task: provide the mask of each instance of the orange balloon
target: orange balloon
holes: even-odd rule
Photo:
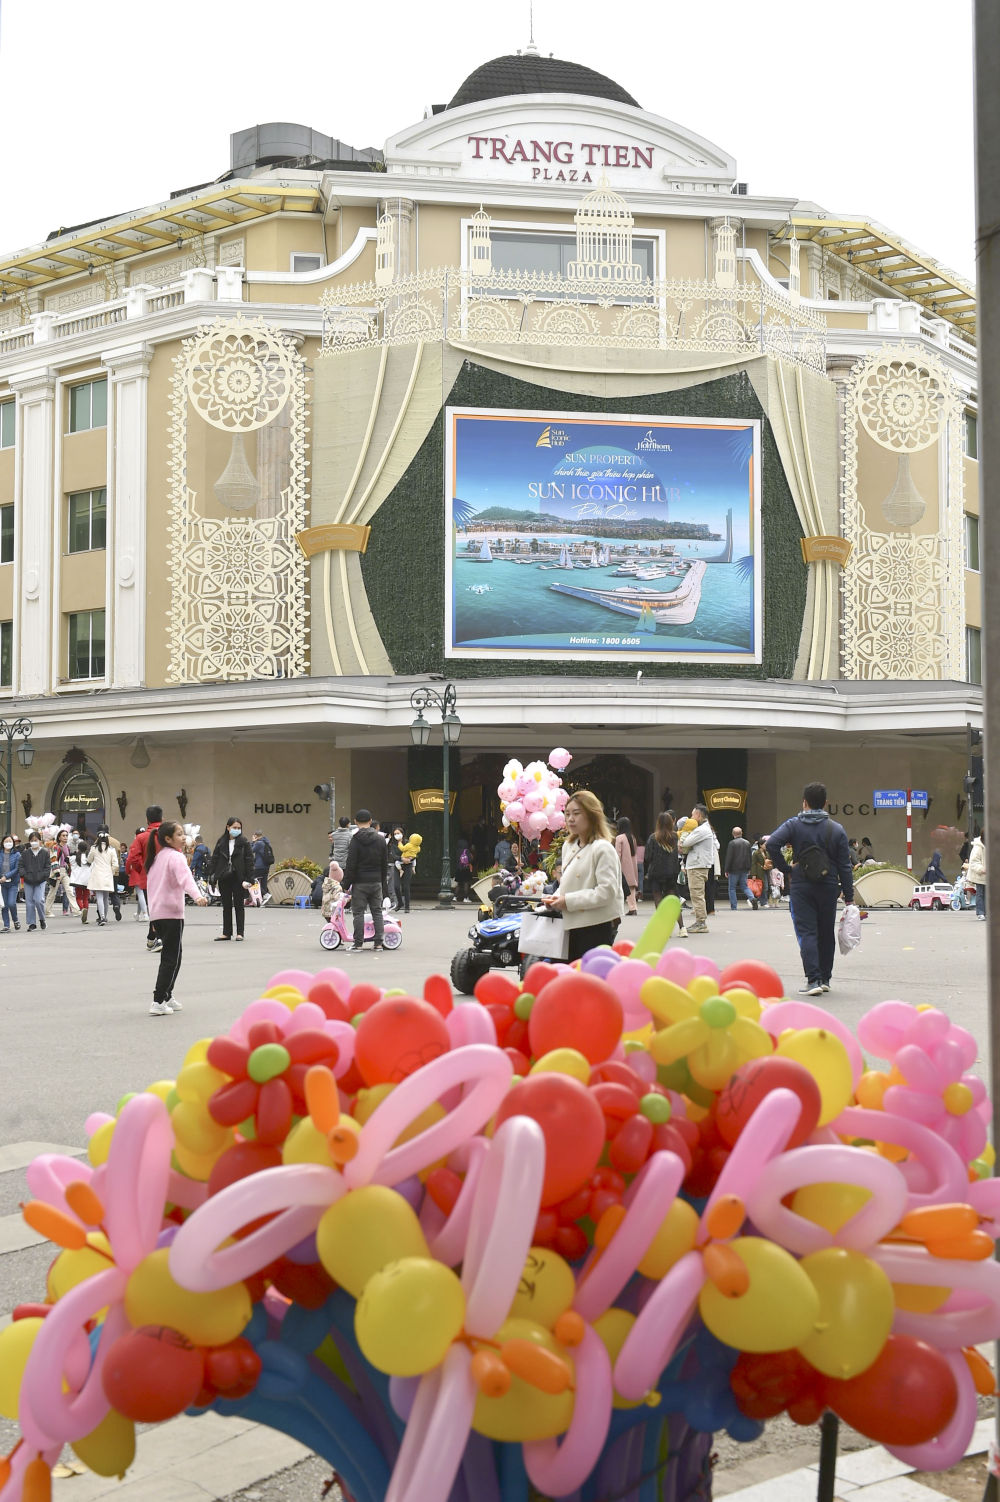
[[[586,1327],[583,1318],[573,1309],[564,1311],[556,1321],[553,1332],[561,1344],[572,1347],[580,1345],[584,1339]]]
[[[710,1237],[719,1240],[727,1240],[738,1233],[742,1226],[746,1215],[746,1207],[741,1198],[734,1194],[727,1194],[719,1198],[710,1208],[706,1221],[706,1228]]]
[[[86,1246],[86,1230],[65,1213],[41,1201],[32,1201],[22,1207],[22,1216],[28,1226],[39,1234],[68,1250],[77,1251]]]
[[[975,1230],[962,1235],[930,1239],[925,1242],[927,1250],[931,1255],[941,1258],[973,1261],[986,1259],[994,1255],[994,1241],[985,1231]]]
[[[339,1122],[340,1114],[339,1097],[335,1078],[331,1070],[319,1065],[315,1065],[307,1071],[305,1078],[305,1097],[309,1114],[318,1130],[325,1134],[332,1132]]]
[[[749,1272],[745,1264],[737,1254],[728,1244],[716,1242],[705,1247],[703,1254],[703,1262],[706,1275],[723,1296],[731,1298],[741,1297],[748,1291],[750,1284]]]
[[[50,1468],[41,1457],[36,1457],[26,1468],[22,1483],[22,1502],[51,1502],[52,1493]]]
[[[984,1396],[992,1396],[997,1390],[996,1383],[992,1369],[988,1362],[975,1347],[963,1348],[962,1352],[968,1367],[978,1394]]]
[[[524,1381],[546,1393],[555,1395],[566,1391],[571,1383],[571,1375],[569,1367],[558,1355],[542,1346],[520,1338],[515,1338],[505,1342],[500,1348],[500,1358],[509,1370]]]
[[[979,1228],[979,1218],[977,1211],[970,1206],[959,1203],[932,1205],[908,1212],[902,1219],[901,1228],[905,1234],[923,1241],[938,1240],[949,1240]]]
[[[512,1379],[510,1371],[496,1352],[481,1348],[473,1355],[470,1367],[471,1375],[479,1390],[486,1398],[501,1398],[509,1391]]]
[[[83,1223],[96,1229],[102,1225],[105,1213],[104,1205],[88,1183],[80,1180],[67,1185],[64,1197],[69,1208]]]

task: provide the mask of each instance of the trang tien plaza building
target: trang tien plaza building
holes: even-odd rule
[[[903,818],[872,810],[874,788],[927,790],[914,830],[914,863],[958,845],[971,818],[963,781],[981,718],[974,292],[960,278],[885,225],[740,179],[735,156],[639,103],[613,79],[531,49],[478,66],[447,102],[364,150],[300,124],[261,124],[232,135],[229,166],[212,180],[0,257],[0,693],[4,718],[28,717],[35,759],[2,788],[18,829],[28,809],[129,836],[152,801],[216,832],[231,813],[267,830],[277,857],[322,855],[331,807],[313,788],[333,781],[338,815],[363,805],[424,834],[425,878],[437,881],[442,774],[440,743],[411,745],[412,691],[440,679],[454,683],[462,737],[450,750],[455,832],[496,829],[501,765],[566,744],[574,754],[568,782],[592,787],[645,837],[660,806],[684,807],[714,792],[716,827],[766,831],[795,808],[803,781],[826,779],[833,812],[884,859],[904,858]]]

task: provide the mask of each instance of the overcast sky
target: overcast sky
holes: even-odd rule
[[[0,201],[0,253],[42,241],[53,228],[138,209],[221,174],[229,165],[229,133],[268,120],[294,120],[358,146],[383,144],[387,136],[419,120],[428,104],[447,101],[473,67],[528,42],[528,0],[476,5],[469,0],[395,0],[348,4],[341,0],[179,0],[155,6],[136,1],[0,0],[0,157],[4,192]],[[974,269],[971,5],[964,0],[943,7],[928,0],[838,0],[834,6],[726,0],[636,0],[621,6],[602,0],[534,0],[535,36],[539,50],[601,70],[625,87],[645,109],[692,129],[732,153],[752,192],[805,197],[841,214],[870,215],[937,259],[970,277]]]

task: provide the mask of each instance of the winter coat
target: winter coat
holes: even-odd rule
[[[921,879],[922,884],[943,883],[947,881],[940,864],[941,860],[941,852],[936,850],[932,854],[932,858]]]
[[[107,849],[103,851],[95,844],[86,857],[90,867],[88,884],[91,891],[113,892],[115,885],[115,879],[118,869],[118,858],[113,847],[109,844]]]
[[[768,874],[768,858],[765,850],[760,846],[755,844],[752,849],[750,871],[752,878],[765,881]]]
[[[265,837],[261,838],[252,842],[252,849],[254,865],[254,870],[260,880],[264,881],[267,872],[274,863],[274,853],[269,841]]]
[[[20,875],[21,852],[13,847],[9,852],[0,849],[0,870],[2,870],[3,858],[6,857],[8,861],[8,872],[4,880],[19,885]]]
[[[563,872],[558,890],[566,903],[563,919],[568,929],[585,927],[622,920],[624,913],[621,866],[615,849],[609,841],[598,839],[581,846],[569,838],[561,848]]]
[[[724,868],[726,874],[746,874],[751,868],[751,848],[749,842],[743,838],[735,838],[729,841],[726,852]]]
[[[986,885],[986,852],[984,842],[981,836],[977,836],[972,843],[968,863],[967,878],[969,882],[975,885]]]
[[[148,842],[154,830],[158,828],[161,821],[151,824],[134,839],[129,849],[126,861],[126,874],[131,887],[145,890],[147,886],[145,863]]]
[[[147,900],[150,919],[184,919],[184,898],[186,893],[195,903],[202,898],[182,853],[170,846],[165,846],[157,852],[148,874],[147,885]]]
[[[48,880],[51,867],[51,856],[48,849],[43,845],[36,851],[32,851],[29,845],[21,854],[20,873],[26,886],[44,883]]]
[[[627,835],[619,832],[614,843],[616,852],[619,858],[623,877],[630,888],[638,887],[638,873],[635,853],[632,849]]]
[[[358,828],[352,839],[348,850],[343,884],[346,889],[356,884],[365,885],[379,885],[387,893],[388,871],[388,858],[387,845],[381,834],[369,827]]]
[[[685,858],[686,869],[713,869],[716,861],[717,842],[712,828],[706,820],[680,837],[679,843],[680,849]]]
[[[680,866],[680,859],[676,846],[667,849],[651,835],[645,847],[644,862],[644,879],[647,885],[661,887],[665,887],[676,882]]]
[[[344,828],[338,827],[331,836],[331,858],[339,863],[345,869],[348,852],[355,830],[350,827]]]
[[[206,865],[206,876],[216,886],[222,880],[232,877],[239,884],[254,881],[254,860],[250,841],[241,833],[233,843],[232,855],[230,855],[230,835],[226,831],[218,840]]]
[[[784,874],[793,888],[800,883],[819,886],[835,886],[839,883],[846,903],[852,903],[854,898],[853,869],[848,839],[844,828],[830,818],[825,809],[808,809],[786,821],[767,839],[766,848],[774,866]],[[810,884],[797,865],[801,849],[808,844],[815,844],[827,854],[832,868],[823,882]],[[789,867],[782,852],[785,845],[792,846],[793,866]]]

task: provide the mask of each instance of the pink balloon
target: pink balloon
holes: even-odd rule
[[[697,972],[695,958],[688,950],[678,947],[668,947],[659,958],[655,966],[654,972],[684,989]]]
[[[485,1138],[475,1137],[462,1152],[467,1158],[462,1187],[449,1216],[444,1216],[429,1194],[425,1195],[420,1215],[420,1221],[432,1255],[449,1266],[456,1266],[464,1258],[478,1182],[490,1147]],[[461,1154],[455,1154],[448,1165],[457,1167],[456,1161]]]
[[[498,796],[502,802],[507,803],[513,800],[516,796],[516,783],[509,779],[502,782],[498,788]]]
[[[564,810],[569,800],[569,794],[561,787],[554,795],[554,799],[557,809],[561,811]]]
[[[523,799],[524,807],[530,815],[542,810],[544,802],[544,797],[541,791],[536,790],[525,795]]]
[[[614,1388],[629,1401],[639,1401],[656,1386],[662,1372],[670,1360],[695,1308],[705,1277],[702,1255],[697,1251],[691,1251],[682,1257],[656,1286],[628,1334],[614,1366]]]
[[[685,1168],[680,1158],[669,1150],[654,1153],[629,1186],[624,1199],[626,1214],[607,1247],[599,1255],[592,1251],[580,1276],[573,1307],[589,1322],[593,1322],[608,1309],[636,1271],[673,1203],[684,1177]]]
[[[470,1375],[471,1351],[461,1343],[455,1343],[450,1348],[441,1366],[421,1377],[384,1502],[422,1502],[448,1496],[458,1471],[467,1441],[478,1394]]]
[[[825,1009],[811,1002],[793,1000],[777,1002],[763,1008],[759,1024],[776,1039],[784,1030],[791,1028],[798,1030],[821,1028],[833,1034],[844,1044],[850,1064],[853,1084],[856,1085],[865,1067],[862,1052],[853,1034],[841,1020]]]
[[[575,1400],[570,1426],[561,1442],[551,1439],[524,1443],[523,1451],[526,1470],[534,1487],[545,1496],[561,1497],[580,1489],[598,1460],[610,1427],[613,1393],[611,1365],[607,1349],[593,1329],[587,1327],[581,1344],[574,1353],[575,1369]]]
[[[463,1264],[462,1281],[466,1296],[465,1331],[485,1339],[491,1338],[506,1318],[521,1281],[538,1214],[545,1168],[545,1138],[538,1123],[527,1116],[513,1116],[503,1123],[494,1136],[476,1188]]]
[[[281,985],[294,986],[304,994],[306,994],[316,979],[314,974],[305,970],[293,969],[288,969],[279,972],[272,976],[264,989],[269,989]]]
[[[505,815],[511,824],[518,825],[525,815],[525,807],[520,801],[508,802]]]
[[[782,1154],[767,1165],[746,1198],[748,1217],[762,1234],[800,1257],[833,1245],[866,1252],[897,1226],[906,1210],[908,1197],[906,1180],[897,1168],[887,1160],[845,1145],[829,1146],[805,1146]],[[810,1184],[835,1184],[840,1183],[869,1189],[871,1197],[834,1234],[783,1204],[785,1197]]]
[[[991,1259],[977,1262],[934,1257],[924,1247],[886,1244],[869,1251],[868,1255],[881,1266],[892,1282],[946,1287],[973,1295],[964,1309],[941,1309],[925,1315],[896,1308],[892,1329],[929,1343],[942,1350],[960,1351],[962,1347],[1000,1338],[1000,1264]]]
[[[931,1187],[916,1189],[911,1182],[907,1209],[911,1210],[932,1204],[965,1202],[971,1188],[964,1162],[938,1134],[917,1123],[887,1112],[848,1107],[830,1124],[835,1131],[844,1135],[891,1143],[906,1148],[919,1162],[926,1174],[925,1183]],[[909,1177],[906,1173],[909,1164],[903,1166],[904,1177]]]
[[[559,771],[564,770],[572,759],[571,753],[563,747],[558,747],[553,749],[548,759],[549,765]]]
[[[554,832],[557,832],[565,827],[565,815],[557,808],[549,813],[548,820],[548,828]]]

